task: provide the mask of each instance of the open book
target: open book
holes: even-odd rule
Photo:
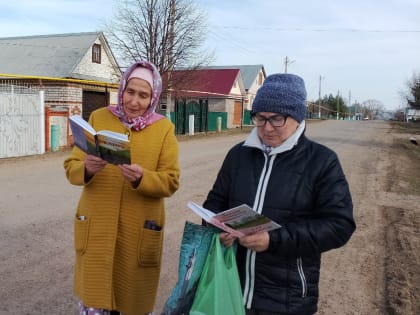
[[[280,225],[266,217],[254,211],[252,208],[245,204],[224,211],[216,214],[209,210],[204,208],[193,202],[189,201],[186,205],[207,222],[237,237],[253,234],[262,231],[268,231],[282,227]]]
[[[107,130],[103,130],[96,132],[93,127],[80,116],[78,115],[74,115],[69,117],[70,126],[72,131],[75,145],[88,154],[90,154],[98,156],[110,163],[115,164],[131,164],[130,142],[127,135]]]

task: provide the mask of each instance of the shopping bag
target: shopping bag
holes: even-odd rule
[[[178,280],[163,308],[161,315],[188,315],[193,301],[198,284],[199,279],[203,269],[214,234],[215,235],[216,229],[186,221],[184,228],[180,250],[178,272]]]
[[[226,248],[222,246],[219,239],[219,235],[215,234],[213,237],[211,246],[199,282],[198,286],[191,309],[190,315],[245,315],[245,310],[243,302],[241,286],[239,278],[235,255],[235,250],[233,246]]]

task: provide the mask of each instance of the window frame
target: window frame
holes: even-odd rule
[[[101,45],[96,43],[92,45],[92,62],[95,63],[101,64]]]

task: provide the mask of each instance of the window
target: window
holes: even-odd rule
[[[95,63],[101,63],[101,45],[99,44],[94,44],[92,47],[92,62]]]

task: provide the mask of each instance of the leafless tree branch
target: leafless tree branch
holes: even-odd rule
[[[127,66],[135,61],[142,60],[149,60],[157,66],[162,74],[166,74],[176,68],[182,67],[192,69],[210,64],[214,54],[201,50],[207,33],[207,17],[204,11],[200,10],[192,0],[124,0],[119,2],[112,18],[104,24],[104,31],[110,44],[122,66]]]

